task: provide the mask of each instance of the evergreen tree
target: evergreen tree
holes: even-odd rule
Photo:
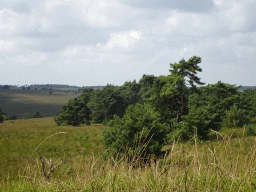
[[[215,115],[214,119],[210,122],[210,128],[211,126],[213,130],[218,130],[221,128],[222,120],[226,114],[226,110],[230,110],[230,107],[236,103],[239,102],[239,94],[237,90],[242,86],[237,86],[223,83],[219,81],[215,84],[210,85],[206,86],[203,90],[203,93],[207,92],[208,93],[207,100],[208,109],[210,113]]]
[[[94,89],[91,88],[87,89],[83,89],[83,90],[80,96],[80,100],[84,102],[84,104],[86,104],[87,105],[90,101],[90,97],[92,96],[93,90]]]
[[[234,103],[234,105],[230,107],[230,110],[226,110],[226,113],[222,121],[222,126],[225,127],[237,127],[237,126],[241,127],[246,124],[251,124],[252,122],[251,116],[247,113],[245,109],[238,109],[238,108]]]
[[[142,104],[144,103],[148,103],[148,100],[152,95],[153,90],[152,90],[154,82],[156,81],[158,77],[154,77],[154,75],[145,75],[145,73],[141,79],[140,78],[139,84],[141,84],[140,94],[139,92],[139,94],[141,98]]]
[[[128,103],[126,99],[120,96],[116,95],[114,95],[115,102],[111,104],[109,108],[108,109],[106,116],[106,121],[108,121],[114,118],[112,117],[115,115],[116,115],[121,118],[122,118],[125,113],[126,108],[128,107]]]
[[[54,115],[54,121],[59,125],[65,124],[66,125],[78,126],[78,125],[86,123],[88,125],[90,125],[90,117],[91,111],[87,106],[84,101],[76,98],[69,100],[67,104],[63,106],[62,107],[60,112],[56,118]]]
[[[251,117],[256,117],[256,89],[252,90],[253,89],[246,89],[248,90],[244,90],[241,94],[240,92],[240,97],[238,102],[236,102],[236,104],[240,109],[244,109],[248,112]]]
[[[179,63],[171,64],[169,65],[174,69],[170,70],[171,74],[167,76],[162,76],[158,77],[153,86],[153,93],[151,97],[148,101],[150,105],[155,110],[161,113],[164,118],[170,122],[171,119],[176,118],[178,122],[182,121],[181,117],[188,114],[188,107],[185,105],[188,101],[188,89],[185,82],[185,77],[189,78],[188,82],[193,87],[189,90],[192,92],[197,92],[197,87],[193,84],[196,83],[202,85],[205,83],[200,82],[200,78],[196,77],[197,71],[203,71],[198,65],[198,63],[201,63],[201,58],[195,56],[191,58],[186,62],[183,58]]]
[[[93,92],[90,98],[90,102],[88,103],[88,107],[92,110],[92,114],[90,116],[94,123],[99,123],[103,122],[106,117],[106,115],[107,111],[111,104],[112,103],[114,102],[114,91],[117,89],[112,85],[106,84],[108,85],[101,90],[97,89],[97,90]]]

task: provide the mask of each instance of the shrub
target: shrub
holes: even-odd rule
[[[18,118],[13,114],[8,114],[7,116],[7,120],[14,120]]]
[[[6,113],[5,115],[4,113],[0,118],[2,117],[4,122],[4,120],[8,120],[7,117]],[[1,123],[1,119],[0,121]]]
[[[14,120],[18,118],[13,114],[2,113],[2,116],[3,120]]]
[[[30,119],[30,118],[27,114],[24,119],[26,119],[24,120]]]
[[[210,114],[208,110],[207,111],[207,106],[196,107],[196,104],[189,109],[189,114],[187,115],[182,116],[182,121],[179,125],[174,118],[171,121],[171,128],[172,132],[168,134],[168,142],[173,143],[173,141],[178,139],[179,138],[183,141],[187,141],[194,137],[195,133],[197,133],[197,139],[200,140],[204,140],[208,139],[208,135],[211,129],[210,122],[214,119],[215,115]]]
[[[113,128],[103,130],[103,137],[102,135],[103,146],[107,149],[111,147],[111,152],[115,153],[118,151],[121,155],[128,151],[133,154],[139,152],[145,146],[143,154],[156,153],[154,154],[160,153],[162,147],[164,143],[164,139],[169,130],[166,124],[159,123],[160,116],[158,113],[154,113],[149,109],[148,105],[142,105],[137,103],[136,105],[132,105],[127,108],[124,115],[122,119],[116,115],[114,115],[114,119],[108,122],[108,125],[113,125]],[[148,142],[147,146],[143,145]]]
[[[256,133],[255,128],[253,124],[246,124],[244,125],[246,129],[247,136],[256,136]]]
[[[91,110],[87,107],[84,101],[76,98],[69,100],[67,104],[63,106],[62,106],[61,110],[58,115],[58,117],[53,116],[55,123],[56,121],[57,125],[67,125],[78,126],[78,125],[86,123],[88,125],[90,125],[90,119],[89,115],[91,114]]]
[[[222,121],[222,126],[225,127],[233,127],[240,126],[240,127],[244,125],[244,124],[248,124],[252,123],[251,118],[248,111],[240,109],[238,109],[236,105],[234,105],[230,107],[230,110],[226,110],[226,114]]]
[[[42,116],[39,116],[39,112],[36,112],[33,116],[32,118],[42,118]]]

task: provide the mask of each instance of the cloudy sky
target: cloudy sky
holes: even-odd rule
[[[139,81],[144,74],[157,76],[164,75],[169,75],[170,63],[178,63],[183,57],[186,61],[194,55],[201,57],[203,61],[198,65],[203,69],[198,74],[202,82],[213,84],[220,80],[226,83],[247,86],[256,86],[256,0],[250,0],[126,0],[11,0],[0,0],[0,84],[16,85],[45,84],[64,84],[82,86],[91,86],[111,84],[121,86],[126,81]]]

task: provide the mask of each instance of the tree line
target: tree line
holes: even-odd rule
[[[57,125],[68,125],[77,126],[81,124],[100,123],[106,126],[110,126],[113,128],[104,130],[102,138],[103,144],[106,149],[111,148],[112,152],[133,151],[140,150],[146,142],[148,144],[143,153],[159,153],[164,144],[171,143],[178,139],[185,141],[191,139],[196,133],[199,140],[207,140],[211,129],[218,131],[222,126],[231,127],[252,124],[252,117],[256,117],[256,89],[252,90],[246,90],[242,93],[237,90],[242,86],[237,86],[224,83],[220,81],[214,84],[201,87],[195,85],[204,85],[197,76],[197,72],[202,72],[202,69],[197,65],[202,62],[200,57],[194,56],[187,61],[183,59],[178,63],[170,64],[170,75],[156,77],[144,74],[137,84],[135,80],[132,82],[125,82],[123,86],[117,87],[109,84],[101,90],[84,89],[79,99],[76,98],[71,100],[62,108],[57,117],[54,118]],[[191,87],[186,86],[190,83]],[[187,82],[184,77],[187,77]]]
[[[58,126],[67,125],[78,126],[81,124],[99,123],[112,128],[103,130],[102,138],[103,146],[110,152],[116,153],[117,151],[121,154],[129,151],[132,153],[139,152],[143,147],[143,153],[147,154],[152,153],[159,154],[164,144],[172,143],[178,139],[185,141],[190,140],[196,134],[198,140],[207,140],[211,129],[218,131],[222,126],[229,127],[248,125],[252,124],[252,117],[256,117],[256,89],[239,92],[238,90],[241,86],[227,84],[220,81],[214,84],[198,87],[196,85],[205,85],[196,74],[203,70],[197,65],[201,63],[201,57],[193,56],[187,62],[183,59],[178,63],[170,64],[170,75],[156,77],[144,74],[137,84],[135,80],[132,82],[126,82],[120,87],[109,84],[101,90],[84,89],[80,97],[69,100],[67,104],[63,106],[57,116],[54,116],[54,120]]]

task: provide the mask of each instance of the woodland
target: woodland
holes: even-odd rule
[[[252,123],[252,117],[256,117],[256,89],[252,90],[246,90],[242,93],[237,91],[241,86],[227,84],[220,81],[214,84],[200,87],[199,88],[195,85],[204,85],[197,76],[197,72],[202,72],[202,69],[198,66],[201,62],[201,57],[193,56],[187,62],[183,59],[178,63],[170,64],[170,75],[155,77],[152,75],[143,75],[139,82],[125,82],[123,86],[119,87],[108,85],[101,90],[84,89],[80,97],[70,100],[67,104],[63,106],[58,114],[54,119],[57,125],[67,125],[78,126],[81,124],[99,123],[112,128],[104,130],[102,136],[103,145],[106,149],[111,148],[108,153],[124,152],[128,150],[132,153],[143,150],[143,154],[156,154],[161,153],[161,148],[166,144],[172,144],[175,140],[188,141],[196,134],[199,141],[207,140],[210,130],[218,131],[222,126],[229,127],[242,126],[246,125],[252,134],[255,134]]]

